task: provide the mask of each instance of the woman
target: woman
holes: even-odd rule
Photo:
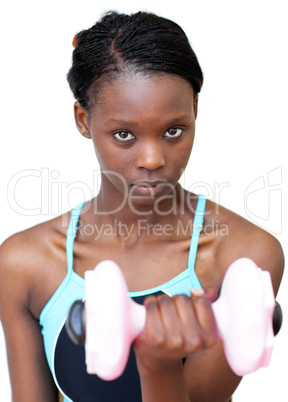
[[[76,99],[74,110],[77,128],[83,136],[92,140],[101,169],[102,181],[98,196],[69,213],[12,236],[1,247],[0,313],[5,333],[14,401],[57,401],[57,386],[66,400],[83,401],[228,401],[242,378],[233,373],[226,362],[221,342],[218,338],[211,302],[219,292],[227,267],[237,258],[250,257],[263,269],[270,271],[276,295],[282,277],[284,261],[281,247],[275,238],[242,218],[212,202],[182,189],[178,182],[188,162],[193,145],[199,93],[203,82],[202,72],[196,57],[182,29],[171,21],[146,13],[138,13],[130,16],[110,13],[92,27],[76,36],[72,67],[68,74],[68,81]],[[72,301],[84,297],[84,273],[106,258],[116,261],[123,270],[131,296],[146,305],[147,317],[145,329],[134,343],[126,371],[121,378],[112,382],[105,382],[85,372],[84,347],[72,345],[63,325]]]

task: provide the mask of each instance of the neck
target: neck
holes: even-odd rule
[[[97,240],[103,235],[107,235],[117,237],[120,241],[125,240],[125,244],[134,244],[145,239],[152,241],[156,238],[169,236],[170,240],[179,227],[184,227],[186,231],[193,217],[197,203],[197,197],[183,189],[178,183],[175,188],[174,196],[168,196],[149,205],[138,204],[133,206],[127,202],[124,203],[122,199],[115,194],[115,197],[108,196],[102,187],[98,195],[91,203],[89,209],[90,212],[86,219],[90,226],[93,225],[96,229],[94,234]]]

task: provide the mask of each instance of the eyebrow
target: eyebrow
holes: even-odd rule
[[[106,124],[113,123],[119,124],[122,125],[139,126],[139,123],[136,121],[125,120],[112,118],[106,122]],[[168,121],[166,125],[169,126],[176,124],[184,120],[191,119],[191,116],[187,114],[176,117]]]
[[[106,124],[113,123],[119,124],[122,125],[124,125],[136,126],[140,125],[135,121],[135,122],[133,121],[117,119],[112,118],[110,119],[106,122]]]

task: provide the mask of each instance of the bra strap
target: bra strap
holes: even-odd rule
[[[188,263],[189,274],[192,284],[192,288],[201,288],[201,285],[196,275],[195,270],[195,264],[198,245],[200,233],[202,229],[205,214],[206,198],[202,195],[198,195],[198,200],[196,209],[193,222],[193,228],[190,246],[189,256]]]
[[[77,226],[81,212],[82,208],[85,203],[86,202],[82,202],[72,210],[69,225],[67,230],[66,247],[67,264],[68,270],[68,275],[69,273],[70,275],[73,270],[73,246],[77,231]]]

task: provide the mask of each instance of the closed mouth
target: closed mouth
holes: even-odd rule
[[[143,195],[153,196],[159,193],[163,188],[166,184],[165,182],[153,181],[155,182],[150,182],[144,181],[146,182],[141,182],[133,184],[131,187]]]

